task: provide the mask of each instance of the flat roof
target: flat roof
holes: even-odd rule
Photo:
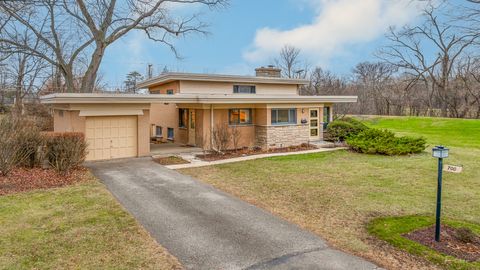
[[[174,81],[195,81],[218,82],[248,83],[280,84],[305,85],[309,83],[309,81],[304,79],[295,79],[283,78],[271,77],[249,76],[231,75],[213,74],[191,73],[184,73],[168,72],[152,78],[143,81],[137,84],[137,88],[146,88],[152,86],[168,83]]]
[[[288,95],[270,95],[248,94],[176,94],[172,95],[156,94],[115,94],[93,93],[54,93],[56,94],[45,95],[40,98],[42,103],[47,104],[129,104],[164,103],[193,104],[244,104],[281,103],[285,104],[292,103],[302,103],[306,104],[313,103],[352,103],[357,102],[357,96],[310,96]]]

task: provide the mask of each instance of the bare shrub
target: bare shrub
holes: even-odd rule
[[[67,132],[63,133],[47,133],[47,158],[49,163],[54,169],[60,173],[65,174],[71,170],[81,165],[85,160],[87,153],[87,145],[83,133],[73,132]]]
[[[232,142],[235,152],[237,152],[240,139],[241,139],[241,132],[237,125],[233,125],[231,129],[231,134]]]
[[[44,136],[40,133],[40,129],[33,120],[23,119],[24,120],[19,120],[18,124],[22,126],[16,134],[17,145],[21,148],[21,152],[28,153],[28,156],[24,160],[20,161],[18,165],[33,168],[33,167],[41,165],[44,156],[43,153],[43,147],[45,143]]]
[[[218,125],[214,128],[212,133],[214,146],[213,148],[216,152],[221,153],[222,153],[226,150],[227,150],[230,139],[230,135],[227,123],[222,125]]]
[[[30,142],[23,141],[34,136],[34,130],[31,125],[21,119],[16,119],[6,115],[0,122],[0,173],[4,176],[8,175],[11,170],[16,166],[23,164],[35,151]]]

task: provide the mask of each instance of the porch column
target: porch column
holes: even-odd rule
[[[210,107],[210,149],[213,150],[213,129],[214,127],[213,128],[214,122],[214,116],[213,112],[214,112],[213,108],[213,104],[211,104]]]

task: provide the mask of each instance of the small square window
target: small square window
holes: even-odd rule
[[[166,89],[166,94],[169,95],[173,95],[174,94],[174,90],[172,89],[168,89],[167,91]]]

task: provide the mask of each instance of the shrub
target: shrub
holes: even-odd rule
[[[220,125],[215,127],[212,132],[213,140],[214,147],[212,148],[218,153],[222,153],[227,150],[231,135],[230,135],[229,131],[228,124],[223,124],[225,125]]]
[[[39,145],[34,144],[38,141],[31,139],[38,135],[38,134],[31,123],[23,119],[15,118],[9,115],[4,117],[0,120],[0,173],[5,176],[16,166],[24,164],[33,155],[34,155]]]
[[[44,153],[43,149],[45,142],[44,136],[40,132],[40,130],[36,124],[36,123],[31,120],[26,119],[18,120],[18,124],[22,126],[16,133],[16,140],[23,153],[28,153],[27,158],[23,160],[17,165],[33,168],[33,167],[41,165],[44,157]]]
[[[326,130],[325,137],[324,139],[328,141],[340,142],[345,141],[348,137],[353,136],[359,133],[364,130],[369,128],[361,122],[353,118],[346,117],[334,121],[329,124]]]
[[[87,153],[87,145],[83,133],[73,132],[57,133],[49,132],[51,133],[46,133],[47,137],[46,141],[47,157],[49,164],[60,173],[64,174],[72,169],[81,165],[85,160]]]
[[[388,130],[372,129],[366,129],[354,136],[349,137],[346,141],[349,147],[353,150],[362,153],[392,155],[402,155],[422,152],[426,147],[426,140],[421,137],[417,138],[409,137],[395,137],[394,133]]]
[[[5,114],[10,112],[11,110],[11,109],[8,105],[0,104],[0,114]]]

